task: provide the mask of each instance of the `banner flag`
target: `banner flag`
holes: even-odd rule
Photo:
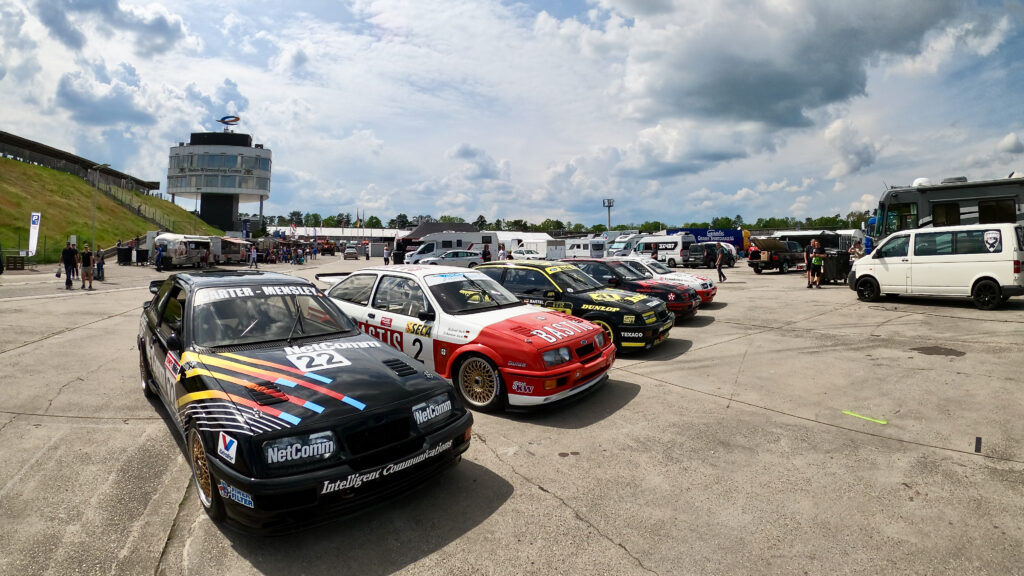
[[[30,257],[35,255],[37,246],[40,223],[41,213],[34,212],[31,214],[28,256]]]

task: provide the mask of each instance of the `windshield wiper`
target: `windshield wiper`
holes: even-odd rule
[[[295,304],[296,310],[296,316],[294,320],[286,340],[290,345],[296,326],[298,326],[304,334],[304,328],[302,328],[302,312],[293,296],[293,304]]]

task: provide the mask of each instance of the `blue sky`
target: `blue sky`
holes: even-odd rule
[[[0,129],[68,150],[140,177],[165,182],[169,148],[195,131],[219,130],[215,119],[230,113],[243,118],[237,129],[274,151],[269,214],[363,212],[387,219],[396,214],[569,221],[589,224],[605,222],[602,198],[616,198],[613,223],[655,220],[676,224],[722,216],[818,216],[872,208],[884,184],[908,184],[916,177],[996,178],[1024,168],[1021,107],[1024,10],[1019,2],[788,0],[757,1],[595,0],[508,2],[481,0],[315,0],[298,3],[182,0],[174,3],[103,0],[0,0]]]

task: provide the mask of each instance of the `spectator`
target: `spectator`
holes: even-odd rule
[[[154,256],[156,269],[157,272],[161,272],[163,264],[163,256],[164,244],[157,244],[156,251]]]
[[[65,269],[65,282],[66,290],[71,290],[72,286],[72,271],[76,265],[77,261],[77,253],[73,248],[71,242],[67,242],[66,247],[62,250],[61,257],[61,262]]]
[[[96,274],[95,279],[99,281],[104,281],[104,272],[105,256],[101,245],[97,244],[96,261]]]
[[[854,244],[849,250],[851,260],[855,260],[859,259],[864,256],[865,253],[862,244],[863,243],[859,240],[854,243]]]
[[[727,279],[725,275],[722,270],[723,263],[726,257],[726,250],[721,243],[717,243],[717,255],[716,264],[719,280],[719,282],[723,282]]]
[[[826,252],[818,240],[812,240],[812,244],[813,248],[811,260],[812,276],[815,288],[820,289],[821,278],[823,269],[824,260],[826,256]]]
[[[391,254],[390,250],[388,246],[385,246],[384,251],[383,257],[385,266],[389,265],[389,261]]]
[[[250,252],[249,265],[249,269],[254,268],[258,269],[257,252],[256,247],[252,245]]]
[[[502,261],[506,260],[507,256],[506,251],[504,244],[500,243],[499,244],[498,257],[498,261]]]
[[[312,260],[316,261],[319,250],[318,246],[314,245],[312,252]]]
[[[653,260],[657,260],[658,258],[658,249],[656,244],[652,248],[651,254],[650,256]]]
[[[209,248],[205,248],[201,258],[202,268],[209,268],[209,258],[210,252]]]
[[[79,252],[77,248],[77,244],[75,242],[71,245],[74,250],[75,256],[75,263],[74,267],[72,271],[71,277],[75,279],[79,278]]]
[[[88,290],[93,290],[92,281],[93,283],[93,270],[94,260],[93,255],[88,244],[84,244],[84,251],[80,254],[81,268],[81,289],[86,289],[85,282],[89,282]]]
[[[811,267],[811,261],[814,248],[814,240],[812,239],[804,249],[804,261],[807,279],[807,288],[810,289],[813,285],[813,279]]]
[[[482,256],[482,260],[486,263],[491,261],[491,253],[487,244],[485,244],[483,248],[481,256]]]

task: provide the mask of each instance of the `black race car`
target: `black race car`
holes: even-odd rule
[[[598,283],[574,265],[558,262],[531,260],[512,260],[479,265],[475,270],[489,276],[525,302],[539,305],[582,318],[601,326],[614,344],[623,351],[650,348],[664,341],[675,321],[675,316],[662,301],[644,295],[606,287]]]
[[[313,284],[297,277],[263,272],[205,272],[174,275],[151,283],[152,300],[144,304],[138,339],[142,384],[146,395],[159,397],[182,435],[201,504],[212,520],[229,519],[256,531],[286,531],[315,520],[344,513],[385,496],[411,488],[460,459],[470,442],[472,419],[449,382],[399,352],[366,335]]]
[[[577,266],[600,283],[618,288],[652,296],[663,300],[671,311],[675,313],[677,319],[685,319],[695,316],[701,301],[696,291],[690,287],[646,277],[625,263],[614,258],[600,259],[574,258],[562,260]]]

